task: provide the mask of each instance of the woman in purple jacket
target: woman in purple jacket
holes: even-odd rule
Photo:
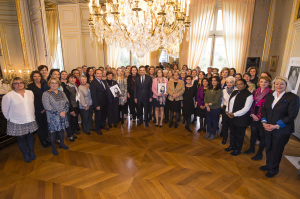
[[[199,117],[200,127],[198,130],[198,132],[201,132],[203,129],[203,132],[206,132],[206,117],[205,106],[204,99],[205,93],[210,85],[210,81],[207,77],[203,78],[201,82],[201,86],[198,88],[197,97],[197,114],[200,118]]]

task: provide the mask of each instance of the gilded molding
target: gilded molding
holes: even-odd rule
[[[5,34],[4,32],[4,28],[3,24],[0,24],[0,31],[1,29],[0,38],[0,44],[2,47],[3,54],[5,65],[6,70],[8,70],[11,65],[10,60],[10,58],[7,45],[6,40]]]
[[[20,0],[15,0],[17,15],[18,20],[19,28],[20,35],[22,48],[23,52],[24,66],[27,67],[29,66],[28,57],[27,51],[25,38],[23,24],[21,11],[20,4]]]

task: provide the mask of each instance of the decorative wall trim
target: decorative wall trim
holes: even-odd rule
[[[29,66],[28,57],[26,46],[26,42],[25,40],[23,24],[21,11],[20,4],[20,0],[15,0],[17,14],[19,27],[20,36],[23,53],[24,65],[26,67],[28,67]]]

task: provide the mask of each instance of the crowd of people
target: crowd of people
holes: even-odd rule
[[[219,74],[219,69],[210,67],[204,72],[198,67],[190,70],[186,64],[181,69],[175,64],[168,64],[164,67],[142,66],[138,68],[134,66],[121,67],[116,69],[108,66],[99,68],[83,66],[73,69],[70,73],[56,69],[48,71],[48,67],[44,65],[39,66],[37,70],[31,73],[29,85],[20,77],[14,78],[11,83],[11,91],[4,96],[2,102],[2,111],[7,120],[7,135],[17,136],[17,142],[26,163],[36,159],[34,152],[33,132],[36,132],[42,146],[46,148],[51,146],[53,155],[58,155],[56,141],[61,149],[70,149],[64,143],[66,131],[68,141],[74,142],[81,132],[91,135],[91,130],[102,136],[104,130],[118,127],[118,123],[124,124],[126,120],[136,121],[138,126],[148,127],[151,120],[157,127],[161,127],[165,124],[170,128],[177,128],[182,121],[187,131],[192,132],[191,125],[199,122],[197,133],[205,133],[205,139],[214,140],[218,134],[223,138],[221,144],[225,145],[229,137],[230,144],[225,150],[233,156],[241,155],[246,130],[250,125],[251,129],[250,147],[243,154],[255,154],[255,145],[259,140],[259,148],[252,160],[261,160],[266,148],[266,165],[259,168],[264,171],[268,171],[265,176],[272,177],[278,173],[282,154],[291,134],[294,130],[294,120],[297,116],[299,109],[299,97],[291,92],[288,80],[284,77],[276,77],[273,81],[271,74],[266,71],[259,75],[256,67],[250,67],[245,74],[236,73],[235,68],[223,68]],[[79,115],[81,123],[81,129],[79,123]]]

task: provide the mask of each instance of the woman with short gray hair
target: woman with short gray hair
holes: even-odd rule
[[[93,114],[92,101],[89,86],[90,86],[87,82],[87,77],[82,75],[82,76],[79,77],[80,85],[78,88],[79,96],[80,94],[79,101],[79,105],[80,113],[82,121],[82,127],[85,134],[90,135],[90,130],[94,129],[93,128],[93,120],[92,118]]]

